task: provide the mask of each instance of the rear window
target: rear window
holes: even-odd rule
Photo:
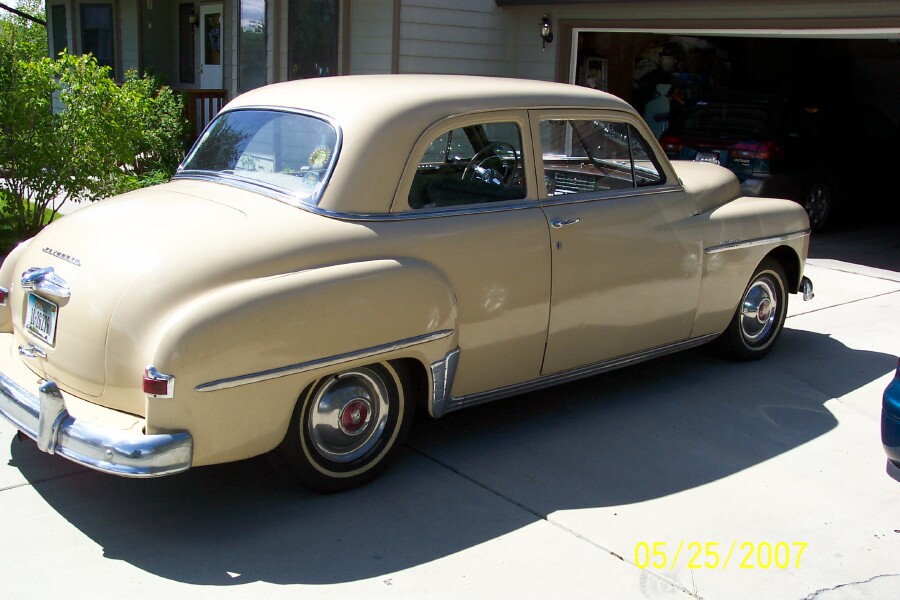
[[[227,112],[216,118],[179,169],[178,177],[214,178],[223,182],[259,188],[293,204],[316,204],[332,170],[338,145],[338,132],[331,124],[320,118],[304,114],[254,109]]]
[[[769,104],[742,102],[724,102],[700,100],[691,106],[686,112],[677,128],[680,133],[692,135],[725,136],[747,139],[765,136],[772,122],[775,107]]]

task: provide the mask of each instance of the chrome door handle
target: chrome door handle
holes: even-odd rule
[[[580,218],[574,218],[570,219],[555,219],[551,220],[550,224],[553,228],[557,229],[580,222]]]

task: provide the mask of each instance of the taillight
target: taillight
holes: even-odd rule
[[[162,373],[152,366],[145,368],[143,379],[143,392],[149,396],[154,397],[169,398],[173,397],[174,391],[174,376]]]
[[[665,153],[670,154],[679,154],[683,150],[684,144],[678,137],[666,135],[660,139],[660,143]]]
[[[9,293],[8,289],[1,287],[0,288],[0,306],[6,306],[8,301]]]
[[[772,141],[765,142],[742,142],[734,145],[729,148],[729,154],[731,158],[745,160],[781,160],[784,156],[784,151],[779,143]]]

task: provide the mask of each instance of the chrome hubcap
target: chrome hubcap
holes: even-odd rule
[[[777,298],[773,285],[766,279],[761,279],[754,282],[746,293],[742,303],[741,318],[741,327],[744,337],[750,342],[756,342],[765,338],[773,330],[778,311]]]
[[[360,368],[327,378],[318,389],[310,404],[307,427],[310,440],[317,451],[327,459],[337,462],[349,462],[362,456],[374,447],[384,431],[389,413],[388,392],[380,376],[369,368]]]

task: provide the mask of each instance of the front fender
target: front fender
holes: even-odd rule
[[[182,307],[164,324],[152,360],[155,367],[176,377],[174,399],[150,398],[147,402],[147,427],[149,432],[189,429],[195,440],[195,464],[234,460],[270,450],[283,439],[295,401],[304,387],[319,377],[351,365],[403,357],[415,358],[426,367],[442,359],[456,346],[457,316],[456,298],[446,278],[429,264],[411,259],[383,259],[329,266],[231,284],[202,295]]]

